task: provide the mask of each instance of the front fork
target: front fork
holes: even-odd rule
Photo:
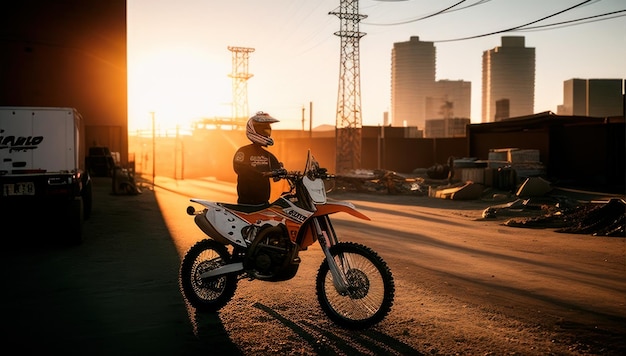
[[[330,248],[339,242],[328,216],[324,215],[316,218],[313,221],[317,237],[323,252],[325,256],[333,279],[333,283],[338,293],[344,296],[348,291],[348,283],[343,269],[338,266],[336,261],[330,253]],[[321,219],[325,228],[323,229],[320,223]]]

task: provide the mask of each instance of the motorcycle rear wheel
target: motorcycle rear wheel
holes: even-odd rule
[[[363,245],[350,242],[342,242],[331,247],[330,252],[339,267],[347,277],[348,283],[348,289],[347,293],[340,294],[334,286],[332,275],[329,269],[328,261],[324,260],[319,268],[316,281],[316,291],[318,300],[322,309],[330,319],[338,325],[348,329],[358,330],[367,328],[381,321],[390,311],[394,301],[395,285],[391,271],[386,263],[375,251]]]
[[[237,285],[238,278],[236,274],[225,275],[208,279],[201,278],[200,275],[205,272],[229,263],[231,256],[226,246],[220,243],[210,239],[205,239],[198,242],[188,250],[183,259],[179,273],[179,282],[181,290],[189,303],[199,312],[214,312],[218,310],[228,303],[234,295]]]

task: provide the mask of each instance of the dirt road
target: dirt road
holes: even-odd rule
[[[334,353],[387,354],[522,354],[526,355],[565,354],[621,354],[626,348],[622,336],[626,331],[626,239],[557,233],[549,229],[527,229],[502,226],[503,220],[482,220],[482,210],[494,203],[481,201],[453,201],[422,197],[357,194],[339,194],[332,197],[352,201],[363,212],[373,219],[369,223],[341,213],[334,216],[337,232],[343,239],[362,243],[373,248],[388,262],[396,278],[396,302],[390,316],[374,329],[364,333],[346,332],[329,323],[316,307],[313,279],[323,255],[317,246],[301,254],[303,260],[299,273],[293,280],[279,283],[241,281],[234,299],[219,313],[228,336],[248,354],[263,354],[269,352],[297,354]],[[212,196],[221,201],[232,201],[235,196],[228,196],[229,186],[210,181],[176,182],[172,191],[157,191],[158,199],[171,232],[180,252],[184,252],[199,236],[194,224],[182,224],[185,203],[178,196]]]
[[[349,194],[334,197],[352,201],[373,220],[368,222],[337,214],[335,230],[345,239],[362,243],[374,248],[390,265],[396,280],[396,301],[389,317],[372,329],[362,332],[346,331],[333,325],[318,309],[312,281],[323,256],[317,246],[301,254],[302,264],[297,277],[281,283],[240,280],[234,299],[218,313],[199,315],[186,305],[178,290],[177,273],[181,254],[203,235],[184,212],[190,196],[200,196],[228,202],[234,198],[234,185],[207,180],[173,181],[159,178],[155,192],[147,188],[138,196],[110,196],[110,181],[97,181],[93,217],[84,225],[87,238],[81,246],[68,248],[54,244],[52,235],[33,218],[31,226],[18,226],[4,251],[1,268],[5,287],[2,294],[3,344],[26,353],[57,353],[81,355],[203,354],[222,355],[327,355],[334,354],[393,355],[623,355],[626,345],[626,239],[555,233],[550,230],[504,227],[499,220],[481,220],[481,212],[489,203],[444,201],[431,198]],[[3,221],[3,225],[15,228],[13,221]]]

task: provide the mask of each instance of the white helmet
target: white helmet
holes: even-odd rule
[[[280,121],[272,117],[267,113],[260,111],[253,116],[248,120],[246,127],[246,135],[248,139],[255,143],[259,144],[263,146],[270,146],[275,143],[271,137],[271,128],[270,124]]]

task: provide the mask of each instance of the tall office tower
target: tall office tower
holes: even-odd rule
[[[621,79],[580,79],[577,78],[564,81],[563,92],[563,105],[559,106],[556,114],[563,115],[602,117],[620,116],[624,115],[624,110],[623,97],[625,81]]]
[[[411,36],[409,41],[394,43],[392,48],[391,79],[391,120],[392,126],[416,126],[420,129],[424,129],[426,116],[426,98],[432,94],[435,83],[436,65],[436,51],[433,42],[421,42],[418,36]]]
[[[502,45],[483,52],[482,63],[482,123],[496,121],[496,103],[503,100],[508,100],[509,110],[509,118],[534,114],[535,59],[535,48],[525,47],[525,40],[523,36],[502,36],[501,41]]]

